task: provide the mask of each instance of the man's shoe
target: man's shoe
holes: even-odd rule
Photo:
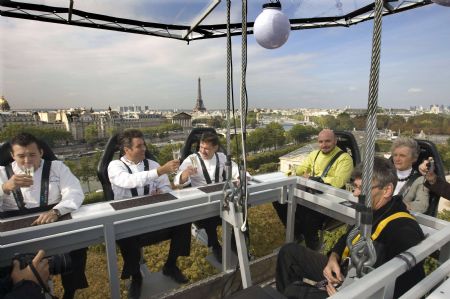
[[[214,256],[219,263],[222,263],[222,247],[219,245],[217,246],[212,247],[212,252]]]
[[[171,278],[176,282],[180,284],[183,284],[188,282],[189,280],[185,277],[181,271],[176,265],[174,266],[170,266],[164,265],[163,269],[162,270],[163,274],[170,277]]]
[[[142,280],[143,282],[142,276],[138,275],[140,276],[133,276],[128,290],[128,299],[139,299],[141,294],[142,284]]]

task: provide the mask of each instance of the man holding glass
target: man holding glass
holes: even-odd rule
[[[36,209],[47,210],[39,215],[32,225],[40,225],[55,222],[61,216],[77,210],[81,205],[84,199],[84,194],[78,179],[73,175],[68,167],[61,161],[50,161],[42,159],[43,151],[37,138],[27,133],[20,133],[11,139],[11,155],[14,161],[8,165],[0,167],[0,212],[19,210],[23,214],[33,213]],[[73,272],[61,275],[64,291],[64,299],[73,298],[76,289],[86,288],[88,284],[84,273],[86,262],[86,248],[70,252]]]
[[[218,152],[219,148],[219,139],[216,133],[209,132],[204,132],[200,139],[199,151],[188,156],[182,163],[174,180],[175,186],[186,186],[199,187],[209,184],[222,182],[226,180],[226,173],[225,168],[226,156],[223,152]],[[218,225],[222,223],[221,218],[219,216],[201,220],[197,222],[201,228],[205,229],[208,239],[208,247],[211,247],[214,256],[220,263],[222,260],[222,249],[218,239],[216,230]],[[236,163],[232,162],[232,179],[238,179],[239,173]]]
[[[142,132],[135,129],[124,130],[119,139],[120,149],[122,156],[117,160],[111,161],[108,167],[108,174],[114,194],[114,200],[146,195],[153,195],[161,193],[169,193],[171,190],[168,174],[175,172],[179,166],[179,160],[172,160],[161,166],[157,162],[146,158],[145,154],[147,149]],[[178,283],[185,283],[188,281],[176,264],[178,256],[188,256],[190,252],[190,224],[185,224],[174,227],[151,232],[145,234],[122,239],[117,241],[119,246],[124,260],[124,264],[121,279],[127,279],[131,277],[131,281],[128,298],[139,298],[140,296],[143,278],[140,269],[141,250],[142,246],[156,243],[170,238],[171,242],[168,257],[162,270],[163,274],[170,277]]]

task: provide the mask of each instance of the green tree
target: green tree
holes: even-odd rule
[[[0,133],[0,140],[9,140],[16,135],[22,132],[26,132],[31,134],[46,142],[50,147],[58,143],[63,144],[67,141],[73,140],[71,133],[61,129],[50,128],[44,127],[31,126],[15,125],[9,125],[3,129]]]
[[[304,126],[299,124],[295,124],[289,131],[288,134],[296,144],[304,142],[310,139],[310,137],[316,134],[318,130],[310,126]]]
[[[337,127],[335,128],[338,130],[352,130],[354,126],[353,125],[352,118],[351,120],[350,115],[344,112],[344,113],[339,114],[336,119],[338,123]]]
[[[281,124],[273,122],[267,125],[265,129],[265,137],[263,143],[266,147],[270,148],[273,147],[277,150],[277,146],[280,146],[285,144],[286,139],[285,132]]]

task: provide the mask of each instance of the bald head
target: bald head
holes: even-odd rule
[[[328,129],[324,129],[319,133],[318,138],[319,147],[323,154],[327,154],[329,153],[335,148],[337,140],[333,130]]]

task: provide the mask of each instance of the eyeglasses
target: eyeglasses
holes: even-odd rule
[[[346,183],[346,191],[353,193],[354,192],[357,190],[360,190],[360,192],[362,187],[361,185],[359,186],[355,185],[352,183]],[[374,185],[376,186],[372,186],[371,189],[372,190],[376,188],[384,188],[384,186],[378,185]]]

